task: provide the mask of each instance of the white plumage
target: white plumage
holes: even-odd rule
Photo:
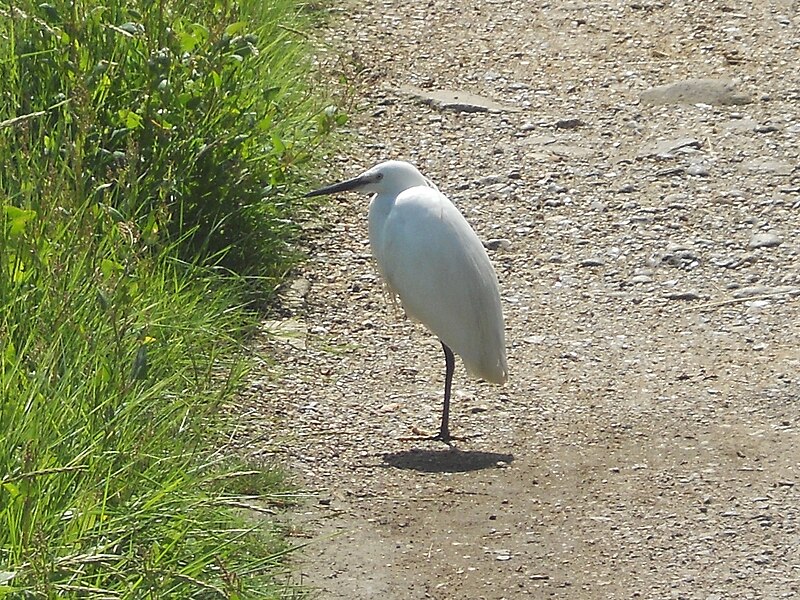
[[[371,248],[379,270],[390,292],[398,296],[404,309],[411,318],[425,325],[442,343],[446,358],[445,402],[441,429],[437,439],[450,441],[448,425],[450,390],[453,364],[451,350],[460,356],[471,375],[501,384],[507,380],[507,368],[503,317],[496,275],[484,248],[477,235],[453,203],[412,165],[401,161],[388,161],[373,167],[356,178],[311,192],[309,196],[352,190],[375,194],[369,207],[369,231]]]

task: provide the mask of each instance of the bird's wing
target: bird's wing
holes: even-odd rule
[[[482,243],[462,215],[445,196],[433,188],[414,187],[399,194],[380,231],[376,233],[373,250],[380,270],[390,288],[396,292],[409,316],[425,325],[442,341],[461,357],[470,372],[489,381],[504,382],[507,372],[505,352],[504,325],[496,276]]]

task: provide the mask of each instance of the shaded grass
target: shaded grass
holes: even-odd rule
[[[14,574],[0,591],[33,593],[33,597],[50,597],[91,592],[111,597],[157,593],[157,597],[229,597],[271,589],[274,571],[285,548],[267,521],[251,522],[232,510],[235,487],[259,494],[256,505],[280,490],[279,481],[242,470],[242,464],[208,448],[216,432],[226,427],[218,407],[230,397],[244,369],[233,359],[239,335],[247,325],[231,292],[195,268],[167,257],[132,257],[121,263],[104,258],[113,242],[121,243],[119,227],[106,223],[109,233],[97,246],[75,238],[85,226],[78,222],[85,212],[65,221],[58,239],[63,250],[51,249],[48,267],[3,261],[3,317],[0,323],[3,339],[0,416],[0,570]],[[28,221],[29,232],[8,236],[14,225],[6,219],[2,244],[28,257],[27,244],[42,245],[35,216]],[[256,490],[247,481],[258,481]]]

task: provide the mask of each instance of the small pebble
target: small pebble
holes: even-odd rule
[[[574,129],[582,126],[586,124],[585,122],[580,119],[576,118],[568,118],[566,119],[561,119],[555,122],[555,127],[559,129]]]
[[[705,165],[699,164],[694,164],[689,166],[686,170],[686,174],[693,176],[705,177],[709,175],[709,170]]]
[[[770,124],[766,124],[762,125],[759,125],[754,128],[755,133],[768,133],[778,131],[778,127],[774,125]]]
[[[665,294],[665,297],[670,300],[681,300],[686,301],[697,300],[701,298],[700,294],[696,291],[692,290],[686,291],[680,291],[672,292]]]
[[[511,249],[511,244],[510,240],[503,238],[494,238],[488,240],[484,242],[484,246],[490,251],[503,250],[505,251]]]
[[[605,265],[605,261],[601,258],[597,257],[591,257],[581,260],[579,263],[580,266],[585,267],[597,267]]]
[[[631,277],[629,281],[633,284],[642,284],[651,283],[653,280],[653,278],[647,275],[636,275]]]

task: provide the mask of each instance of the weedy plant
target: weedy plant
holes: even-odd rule
[[[286,546],[267,520],[249,520],[241,513],[281,492],[277,477],[246,468],[214,446],[226,424],[219,407],[231,398],[243,369],[234,357],[249,318],[240,306],[240,280],[220,277],[220,271],[259,275],[268,287],[275,284],[291,263],[296,205],[288,188],[303,175],[311,152],[343,117],[337,111],[320,110],[308,82],[298,11],[293,0],[189,1],[70,0],[41,3],[25,0],[0,5],[0,205],[0,597],[213,598],[280,597],[292,593],[274,581]]]
[[[295,0],[186,1],[176,0],[95,3],[91,1],[8,7],[7,33],[15,61],[3,64],[3,75],[16,80],[6,99],[24,115],[46,110],[46,114],[29,122],[28,140],[20,140],[29,152],[70,153],[76,193],[106,207],[117,220],[136,223],[138,232],[151,246],[180,239],[179,249],[185,259],[222,265],[238,273],[280,276],[291,253],[286,242],[291,237],[296,199],[286,191],[319,142],[345,115],[316,105],[317,99],[308,86],[308,66],[300,33],[295,28],[298,11]],[[71,147],[62,145],[66,135]]]

